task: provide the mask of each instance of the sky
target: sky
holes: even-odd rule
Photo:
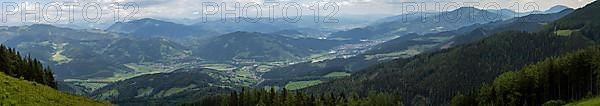
[[[562,5],[574,8],[580,8],[595,0],[0,0],[2,3],[0,26],[8,26],[35,23],[50,23],[59,24],[80,23],[84,22],[91,23],[109,23],[119,21],[125,21],[142,18],[177,19],[199,19],[203,17],[221,17],[223,13],[232,13],[232,10],[237,10],[238,14],[226,14],[227,17],[236,16],[257,17],[255,16],[268,17],[278,17],[302,15],[335,16],[387,15],[389,16],[418,11],[449,11],[461,7],[475,7],[483,9],[510,9],[518,11],[546,10],[557,5]],[[238,8],[234,8],[236,4],[239,4]]]

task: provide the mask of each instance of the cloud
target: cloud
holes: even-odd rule
[[[534,3],[539,7],[538,10],[545,10],[555,5],[564,5],[575,8],[583,7],[585,5],[593,1],[594,0],[3,0],[3,2],[14,2],[20,4],[25,2],[28,7],[33,3],[39,3],[43,6],[48,3],[53,2],[80,2],[80,6],[90,2],[100,4],[102,9],[102,18],[100,22],[112,22],[116,21],[114,16],[116,7],[120,7],[114,3],[123,3],[128,2],[135,3],[137,10],[135,15],[130,19],[147,18],[175,19],[190,18],[199,18],[202,11],[202,2],[208,2],[223,3],[227,3],[227,8],[232,8],[233,3],[239,3],[243,6],[248,3],[255,3],[262,4],[268,2],[279,2],[280,4],[278,9],[276,9],[276,13],[281,14],[283,10],[282,7],[288,3],[296,3],[302,6],[303,15],[313,15],[314,7],[310,7],[318,4],[321,14],[326,14],[332,12],[332,10],[323,10],[326,5],[329,9],[332,6],[327,6],[328,3],[333,3],[340,8],[338,8],[337,15],[361,15],[378,14],[395,15],[402,14],[402,3],[413,2],[424,3],[427,10],[435,10],[436,3],[444,4],[445,3],[455,2],[460,4],[468,2],[477,2],[480,4],[475,7],[483,8],[484,4],[495,3],[499,4],[501,8],[506,8],[516,10],[523,10],[524,5],[527,3]],[[2,25],[9,25],[18,24],[21,16],[15,16],[8,19],[10,22],[0,24]],[[82,14],[84,13],[81,7],[76,7],[75,14],[77,20],[82,21],[83,19]],[[133,9],[120,9],[119,13],[115,13],[121,16],[126,16],[133,12]],[[268,12],[268,7],[263,5],[262,7],[263,15],[264,17]],[[255,12],[259,10],[250,9],[249,12]],[[63,22],[69,18],[62,17]],[[515,3],[519,4],[516,8],[514,7]],[[63,8],[63,16],[66,15]]]

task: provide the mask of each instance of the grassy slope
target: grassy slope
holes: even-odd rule
[[[111,105],[108,103],[103,103],[99,102],[83,97],[70,95],[65,93],[60,92],[47,86],[24,80],[22,80],[8,76],[3,73],[0,73],[0,105],[46,105],[46,106],[50,105],[72,106],[72,105],[87,106],[100,106]]]
[[[323,81],[319,80],[311,80],[309,81],[293,81],[289,83],[286,85],[285,86],[286,89],[291,90],[295,90],[304,88],[316,85],[323,83]]]
[[[564,105],[567,106],[596,106],[600,105],[600,97],[595,97],[597,98],[586,99],[571,103]]]
[[[323,77],[329,78],[333,78],[342,77],[351,76],[351,73],[345,72],[332,72],[328,74]]]

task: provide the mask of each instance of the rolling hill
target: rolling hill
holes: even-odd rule
[[[391,18],[397,20],[390,21],[386,21],[365,27],[361,28],[357,28],[345,31],[341,31],[337,32],[331,34],[330,38],[338,38],[358,40],[365,39],[373,39],[390,37],[413,33],[420,34],[434,33],[438,32],[449,31],[455,30],[462,27],[471,25],[476,24],[482,24],[486,23],[500,20],[513,17],[501,14],[497,14],[492,12],[471,7],[463,7],[458,9],[427,16],[414,18],[415,17],[399,18]],[[488,16],[496,16],[498,17],[484,18]]]
[[[37,83],[15,78],[8,76],[0,71],[0,93],[0,105],[53,105],[57,106],[66,105],[74,105],[97,106],[111,106],[111,104],[104,102],[100,102],[80,96],[76,96],[61,92],[49,87],[42,84]]]
[[[289,23],[274,22],[254,23],[249,22],[235,23],[225,23],[217,21],[187,25],[147,18],[143,19],[117,23],[105,30],[85,29],[72,29],[40,24],[10,27],[0,27],[0,43],[5,44],[21,52],[32,56],[22,59],[23,63],[8,60],[19,56],[5,56],[0,51],[0,69],[8,74],[0,73],[1,87],[0,103],[12,105],[31,100],[42,103],[65,105],[94,105],[85,103],[94,102],[84,98],[74,97],[45,89],[45,85],[102,100],[107,100],[120,105],[177,105],[202,99],[219,100],[211,102],[222,104],[232,104],[219,102],[245,100],[257,100],[253,97],[275,96],[276,92],[259,91],[243,91],[239,94],[235,91],[248,87],[277,89],[281,87],[306,93],[295,93],[293,97],[281,92],[285,104],[289,104],[289,98],[304,99],[315,99],[314,95],[319,95],[330,103],[361,103],[385,103],[389,105],[408,103],[408,105],[448,105],[458,95],[463,99],[462,94],[472,94],[481,87],[489,87],[485,83],[492,83],[491,87],[506,87],[530,82],[510,82],[511,78],[520,78],[521,76],[514,77],[513,70],[526,70],[532,66],[526,66],[543,60],[600,44],[600,16],[594,13],[600,10],[598,1],[575,11],[562,6],[557,6],[541,14],[535,14],[514,18],[519,13],[505,9],[499,11],[510,11],[510,15],[469,7],[464,7],[451,11],[436,13],[423,17],[409,17],[408,21],[399,16],[383,19],[369,26],[334,32],[349,27],[355,27],[354,24],[320,24],[311,22]],[[494,94],[489,101],[501,101],[519,98],[538,104],[555,98],[545,98],[538,100],[528,100],[534,96],[517,90],[498,93],[493,89],[491,94],[484,92],[482,97]],[[585,92],[577,92],[568,97],[558,97],[582,99]],[[31,93],[50,92],[41,96],[31,96]],[[495,95],[502,95],[508,99],[495,100]],[[250,101],[259,105],[270,103],[263,101]],[[511,95],[514,91],[530,97]],[[22,96],[12,97],[13,93],[26,93]],[[229,96],[214,96],[232,91]],[[582,86],[570,89],[585,91]],[[524,105],[523,101],[512,101],[517,104]],[[582,64],[586,62],[564,59]],[[525,86],[518,86],[519,89],[530,89]],[[31,66],[26,68],[15,68],[18,66]],[[372,92],[381,92],[387,95],[382,95]],[[57,70],[54,75],[50,68]],[[591,68],[586,65],[576,67]],[[30,74],[26,72],[34,72],[42,74]],[[265,94],[245,94],[258,92]],[[62,101],[61,98],[75,101]],[[46,69],[41,63],[49,65]],[[489,16],[498,16],[491,20]],[[574,77],[567,77],[576,80],[580,80]],[[55,76],[58,82],[54,82]]]
[[[558,6],[554,6],[549,9],[543,12],[546,13],[557,13],[562,11],[566,9],[571,9],[569,7],[562,5],[556,5]]]
[[[25,58],[21,57],[20,53],[15,50],[0,44],[0,105],[54,105],[58,106],[63,105],[83,105],[100,106],[111,105],[111,104],[99,102],[83,97],[71,95],[61,92],[56,90],[57,86],[53,76],[52,70],[48,67],[45,68],[37,59],[33,59],[29,57]]]
[[[556,103],[560,103],[557,101],[573,101],[593,97],[598,94],[598,89],[600,89],[598,76],[598,67],[600,67],[600,46],[596,46],[588,48],[556,57],[549,58],[534,64],[526,66],[522,69],[512,72],[506,72],[499,76],[489,85],[485,85],[477,91],[469,96],[462,96],[466,98],[462,100],[456,99],[453,100],[453,104],[474,105],[478,104],[483,105],[538,105]],[[591,101],[578,103],[581,105],[587,104],[588,106],[595,103]]]
[[[233,60],[256,61],[270,61],[293,60],[297,60],[315,53],[324,52],[336,46],[343,44],[345,42],[343,41],[324,40],[307,38],[290,38],[279,35],[266,34],[255,32],[235,32],[233,33],[225,34],[212,39],[207,42],[193,51],[193,54],[211,60]]]
[[[265,17],[258,18],[254,17],[238,17],[240,22],[236,22],[234,17],[225,18],[222,21],[220,18],[216,19],[212,19],[210,18],[206,21],[199,21],[191,26],[195,26],[213,30],[224,33],[230,33],[238,31],[253,32],[270,33],[285,30],[297,30],[305,33],[311,37],[315,37],[312,35],[317,35],[321,33],[325,33],[359,26],[363,26],[370,21],[377,18],[363,18],[366,17],[378,17],[376,16],[361,16],[360,18],[354,17],[347,17],[341,16],[332,18],[339,20],[336,22],[325,22],[324,19],[332,19],[331,17],[308,15],[302,15],[298,21],[286,21],[286,18],[278,17],[273,18]]]
[[[181,69],[171,73],[164,73],[144,75],[110,84],[97,90],[90,94],[92,97],[103,100],[108,100],[120,105],[174,105],[193,101],[203,97],[215,95],[217,94],[230,92],[232,88],[225,87],[224,83],[217,79],[215,79],[206,71],[214,71],[216,70],[204,69]]]
[[[346,41],[324,40],[320,39],[304,38],[293,38],[285,37],[281,34],[273,34],[253,33],[242,32],[210,38],[201,41],[195,40],[191,40],[195,43],[173,41],[168,38],[154,37],[137,37],[128,33],[120,33],[98,30],[80,30],[58,27],[50,25],[38,24],[24,26],[4,27],[0,29],[0,33],[5,34],[1,37],[7,41],[1,43],[14,48],[20,51],[24,54],[28,54],[33,58],[37,58],[40,62],[48,65],[57,71],[54,72],[60,89],[74,93],[81,94],[91,93],[94,90],[107,84],[112,82],[150,73],[163,72],[168,72],[179,68],[186,67],[203,62],[208,61],[215,62],[246,61],[289,61],[298,60],[316,53],[325,52],[334,47],[348,42]],[[224,45],[232,45],[228,48],[223,48]]]
[[[6,34],[7,41],[2,43],[34,58],[54,69],[54,77],[58,83],[57,87],[61,90],[77,94],[85,94],[104,85],[111,82],[128,78],[143,74],[154,73],[157,71],[169,71],[172,69],[164,69],[182,67],[176,62],[168,62],[171,61],[186,61],[196,58],[192,56],[191,50],[187,47],[173,41],[163,38],[154,37],[150,38],[136,38],[126,34],[102,31],[103,30],[79,30],[57,27],[50,25],[35,24],[24,26],[0,28],[0,33]],[[163,66],[158,68],[146,68],[145,67],[153,67]]]
[[[126,33],[139,37],[143,38],[160,37],[174,39],[179,40],[183,40],[189,38],[195,38],[210,37],[215,36],[220,34],[215,31],[200,27],[196,26],[178,24],[176,23],[164,21],[148,18],[143,18],[145,19],[134,20],[126,22],[118,22],[106,29],[108,31]]]
[[[472,43],[455,47],[437,52],[423,54],[407,59],[399,59],[384,63],[372,66],[353,75],[349,78],[337,80],[306,89],[304,91],[315,92],[354,92],[365,93],[370,90],[384,91],[401,95],[405,98],[405,101],[409,101],[417,97],[425,97],[429,104],[444,104],[449,102],[451,97],[461,92],[468,92],[479,87],[484,83],[490,83],[495,77],[508,70],[517,70],[523,68],[525,65],[537,62],[549,57],[556,56],[570,52],[596,44],[599,41],[596,39],[600,34],[596,31],[598,23],[594,19],[600,18],[592,11],[598,11],[599,2],[595,2],[583,8],[579,9],[568,15],[554,22],[555,26],[563,26],[556,29],[552,28],[552,23],[540,31],[535,33],[519,32],[501,32],[479,41]],[[553,31],[568,30],[573,30],[565,28],[583,28],[568,34],[560,35]]]
[[[369,67],[369,66],[399,58],[409,58],[418,54],[437,51],[449,48],[458,45],[466,44],[478,41],[498,32],[509,31],[517,31],[536,32],[543,28],[543,26],[571,13],[574,10],[568,9],[559,13],[545,14],[533,14],[502,21],[498,21],[484,24],[476,24],[451,31],[447,31],[422,35],[414,34],[408,34],[380,44],[376,45],[369,50],[359,55],[353,57],[328,60],[317,62],[308,62],[296,64],[280,68],[276,68],[269,72],[267,72],[262,76],[268,80],[261,84],[268,86],[278,85],[282,86],[286,84],[290,81],[303,80],[311,80],[324,78],[326,74],[334,72],[354,72]]]
[[[49,65],[57,70],[55,73],[58,80],[79,78],[84,79],[98,77],[111,77],[117,72],[124,72],[133,71],[122,64],[164,60],[175,59],[188,57],[192,54],[186,47],[172,41],[162,38],[132,38],[125,34],[115,33],[96,30],[79,30],[57,27],[49,25],[35,24],[35,25],[15,27],[9,27],[0,31],[10,36],[7,41],[2,43],[38,59],[43,63]]]

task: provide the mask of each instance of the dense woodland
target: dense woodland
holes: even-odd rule
[[[430,104],[446,104],[455,95],[459,93],[469,92],[474,89],[477,89],[484,83],[492,81],[495,77],[509,70],[517,70],[528,64],[531,64],[542,60],[548,57],[557,56],[561,54],[570,52],[595,44],[583,36],[567,36],[563,37],[553,36],[549,33],[504,32],[497,34],[478,42],[449,49],[438,52],[419,55],[413,58],[396,60],[370,67],[355,74],[351,77],[330,82],[306,89],[305,91],[321,93],[324,92],[358,92],[362,95],[366,95],[368,91],[373,90],[402,95],[406,102],[418,97],[426,97],[430,102]]]
[[[447,105],[452,101],[453,105],[540,105],[552,101],[548,103],[560,103],[560,101],[568,101],[580,99],[596,95],[598,91],[597,85],[598,55],[598,47],[584,51],[575,51],[597,45],[600,40],[600,22],[596,22],[600,17],[594,11],[600,10],[600,2],[594,2],[583,8],[579,9],[555,22],[548,24],[538,32],[524,32],[512,31],[500,32],[478,41],[472,42],[436,52],[421,54],[409,59],[399,59],[372,66],[353,74],[351,77],[336,80],[302,90],[303,93],[316,95],[320,94],[343,95],[354,91],[357,98],[367,98],[374,94],[369,91],[383,92],[394,97],[401,97],[405,104],[412,105]],[[244,93],[233,93],[218,99],[204,99],[204,101],[210,100],[219,102],[200,102],[204,103],[213,103],[231,105],[237,103],[245,103],[238,100],[249,100],[243,98]],[[563,57],[554,58],[568,53],[572,53]],[[565,31],[570,32],[566,34],[558,34]],[[536,63],[545,60],[550,62]],[[512,70],[523,70],[514,72]],[[493,83],[487,86],[486,83]],[[532,64],[537,65],[526,66]]]
[[[551,57],[557,56],[589,47],[593,45],[597,45],[600,37],[600,23],[594,20],[600,19],[595,11],[600,10],[600,2],[594,2],[583,8],[577,10],[554,23],[547,24],[547,27],[540,31],[535,33],[521,32],[503,32],[494,34],[489,37],[482,40],[432,53],[426,53],[407,59],[400,59],[372,66],[355,74],[349,78],[341,79],[329,82],[306,89],[304,91],[317,93],[332,92],[336,93],[353,92],[357,92],[361,95],[365,95],[372,90],[401,95],[406,102],[416,98],[425,97],[430,105],[437,105],[448,104],[453,96],[461,94],[466,94],[480,88],[485,83],[490,83],[498,76],[505,72],[522,69],[526,65],[533,64]],[[563,35],[557,34],[560,30],[573,32]]]
[[[206,70],[198,69],[197,72],[174,72],[167,74],[153,74],[116,82],[92,93],[94,97],[108,99],[114,102],[141,102],[158,101],[171,102],[168,98],[183,99],[172,102],[188,101],[195,98],[186,96],[191,95],[202,99],[196,102],[183,105],[216,106],[361,106],[446,105],[467,106],[471,105],[528,106],[551,104],[564,104],[571,101],[597,96],[600,91],[600,23],[599,18],[600,2],[596,1],[554,22],[544,23],[545,27],[537,26],[531,27],[531,31],[540,27],[539,32],[480,29],[474,29],[454,39],[460,45],[435,51],[428,52],[409,58],[396,59],[371,66],[369,61],[355,62],[337,62],[342,60],[332,60],[329,68],[307,67],[311,64],[300,64],[274,70],[311,69],[307,71],[266,73],[263,77],[276,79],[267,83],[286,83],[293,79],[277,79],[288,77],[318,78],[332,71],[350,71],[340,69],[346,66],[359,67],[364,70],[349,70],[354,73],[349,77],[333,79],[325,83],[296,91],[269,89],[243,89],[235,91],[218,86],[220,80],[211,78],[210,74],[201,72]],[[222,37],[196,50],[214,50],[203,54],[191,54],[205,56],[215,60],[246,59],[253,59],[266,61],[292,59],[308,56],[317,51],[325,51],[344,42],[311,43],[319,40],[294,40],[282,37],[257,33],[237,32]],[[40,83],[56,88],[52,70],[48,67],[44,67],[41,62],[28,56],[24,58],[16,50],[0,45],[0,71],[10,76]],[[379,33],[379,30],[355,29],[347,33]],[[132,51],[161,46],[157,44],[152,46],[142,46]],[[160,91],[175,91],[176,95],[164,95]],[[154,48],[157,54],[149,57],[161,57],[160,48]],[[122,40],[119,44],[130,46],[130,41]],[[178,87],[189,87],[194,89],[185,92]],[[236,39],[258,39],[253,41],[233,41]],[[247,49],[252,45],[264,45],[257,48]],[[299,46],[309,41],[310,47]],[[103,52],[110,54],[120,54],[124,52]],[[147,94],[146,97],[139,96],[143,90]],[[228,94],[217,95],[217,93],[233,91]],[[398,43],[390,43],[389,47],[399,45]],[[476,38],[467,35],[483,35]],[[513,28],[526,28],[522,27],[505,26]],[[471,21],[464,24],[476,24]],[[388,26],[400,26],[395,23]],[[424,43],[422,42],[403,42],[408,43]],[[101,57],[91,55],[85,57]],[[112,59],[116,62],[124,60]],[[158,41],[148,40],[149,43]],[[180,47],[179,44],[171,47]],[[270,48],[277,51],[268,51]],[[494,32],[488,36],[488,32]],[[237,51],[244,49],[248,51]]]
[[[90,93],[90,96],[98,99],[111,101],[116,104],[129,106],[132,105],[175,105],[180,103],[176,101],[195,101],[199,98],[221,94],[225,94],[234,91],[226,87],[219,87],[226,84],[221,82],[220,81],[211,77],[204,71],[217,71],[215,70],[200,68],[183,68],[170,73],[164,73],[150,74],[116,82],[94,91]],[[192,90],[183,90],[173,93],[176,89],[194,89]],[[141,91],[145,91],[140,96]]]
[[[284,89],[280,91],[276,91],[276,90],[272,88],[269,90],[260,89],[250,90],[243,90],[240,92],[232,92],[228,95],[214,96],[205,98],[198,102],[186,105],[211,106],[402,106],[403,104],[402,99],[396,96],[384,93],[371,92],[370,95],[361,98],[356,94],[322,94],[316,95],[299,92],[294,92]]]
[[[432,47],[422,47],[425,53],[437,51],[441,49],[445,49],[445,46],[451,47],[451,45],[460,45],[472,43],[490,36],[495,33],[510,31],[536,32],[542,29],[544,25],[538,23],[550,23],[574,11],[573,9],[566,9],[560,12],[549,14],[534,14],[502,21],[498,21],[485,24],[477,24],[461,28],[456,30],[422,35],[416,34],[407,34],[389,41],[379,44],[362,54],[353,57],[328,60],[317,62],[310,62],[300,63],[284,67],[274,69],[262,75],[262,77],[270,79],[260,84],[269,85],[285,85],[287,82],[297,80],[312,80],[335,71],[344,71],[353,72],[390,60],[370,59],[364,58],[370,55],[384,54],[398,52],[398,50],[407,50],[415,46],[437,44],[439,45]],[[439,37],[453,37],[448,40],[422,40],[425,39],[436,38]]]
[[[545,103],[549,104],[558,101],[569,101],[592,97],[598,94],[600,87],[598,80],[599,80],[600,66],[600,47],[596,46],[591,48],[561,56],[547,59],[546,60],[526,67],[518,71],[505,73],[496,78],[491,85],[485,85],[477,92],[466,96],[464,95],[455,96],[452,101],[453,105],[461,106],[468,105],[507,105],[516,106],[533,105],[531,106],[540,105]]]
[[[17,78],[25,79],[26,80],[35,82],[49,86],[56,89],[56,83],[53,76],[52,70],[48,67],[44,68],[41,62],[36,59],[32,59],[31,57],[27,56],[27,58],[23,58],[19,52],[12,48],[9,48],[3,45],[0,45],[0,72],[3,72],[8,75]]]

